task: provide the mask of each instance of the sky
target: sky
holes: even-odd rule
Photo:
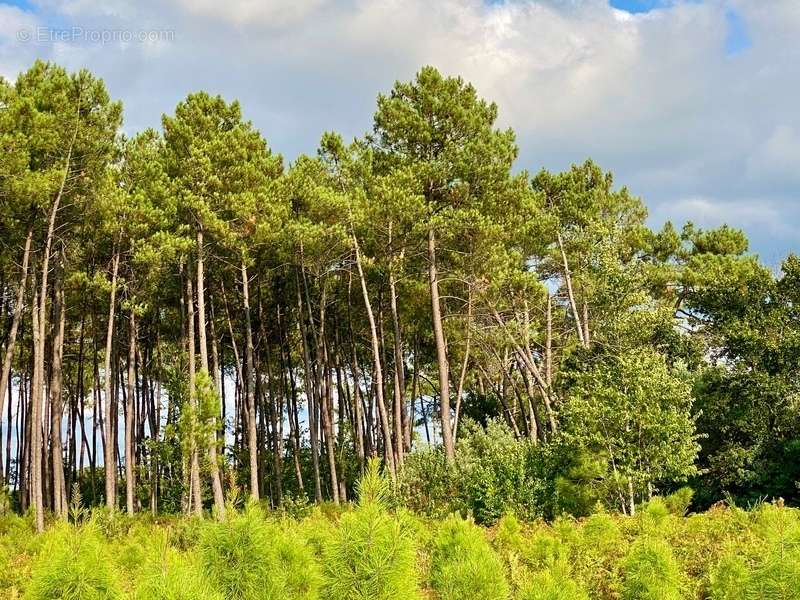
[[[800,232],[800,15],[799,0],[261,0],[105,0],[0,0],[0,75],[12,80],[37,58],[56,61],[70,69],[85,67],[104,79],[113,98],[124,101],[126,133],[159,126],[162,113],[169,113],[186,94],[201,89],[241,101],[243,111],[288,163],[302,153],[314,153],[322,132],[335,129],[349,139],[370,130],[377,94],[389,91],[396,80],[408,80],[426,64],[473,82],[482,96],[499,104],[499,126],[514,128],[521,153],[516,168],[561,170],[591,157],[648,205],[651,225],[690,220],[705,228],[727,223],[747,231],[754,251],[773,267],[797,246]]]

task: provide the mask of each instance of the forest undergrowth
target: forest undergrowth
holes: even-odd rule
[[[284,599],[363,600],[574,600],[583,599],[666,600],[688,598],[720,600],[800,598],[800,511],[778,501],[742,508],[723,502],[700,514],[687,514],[689,495],[684,492],[640,504],[634,516],[598,512],[585,518],[560,517],[551,522],[525,522],[508,513],[490,527],[477,525],[470,517],[455,514],[439,519],[421,516],[399,506],[389,482],[373,467],[360,483],[358,503],[345,506],[297,506],[282,512],[267,511],[253,501],[237,508],[231,501],[224,519],[111,514],[104,509],[82,510],[76,497],[67,520],[53,520],[43,534],[35,534],[34,518],[10,514],[0,518],[0,597],[13,599],[258,600]]]

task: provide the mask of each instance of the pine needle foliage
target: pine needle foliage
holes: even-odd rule
[[[400,515],[390,513],[387,506],[391,485],[380,473],[377,463],[372,461],[358,486],[359,496],[359,505],[355,510],[343,514],[336,529],[324,545],[322,555],[324,583],[322,597],[327,600],[416,600],[420,598],[416,568],[417,551],[413,536],[413,527]]]
[[[254,502],[239,511],[231,507],[223,522],[184,517],[176,519],[93,511],[74,523],[58,520],[43,535],[33,534],[31,519],[0,514],[0,598],[36,600],[276,600],[485,600],[679,600],[800,600],[800,510],[765,501],[750,510],[720,505],[707,512],[680,517],[681,508],[659,498],[638,507],[636,517],[601,512],[585,519],[561,518],[551,523],[521,520],[506,514],[494,528],[485,528],[454,514],[439,522],[417,516],[403,508],[391,509],[393,488],[374,464],[360,484],[359,504],[339,507],[336,511],[315,508],[303,518],[268,518]]]
[[[509,597],[509,588],[503,574],[503,567],[499,558],[487,541],[483,530],[471,522],[452,514],[442,524],[435,538],[432,553],[432,569],[431,580],[433,589],[437,592],[442,600],[503,600]]]
[[[65,523],[59,523],[44,534],[46,538],[43,549],[34,563],[30,585],[25,596],[26,600],[120,600],[124,597],[119,575],[102,537],[92,523],[77,528]]]
[[[147,557],[137,577],[135,592],[132,596],[132,600],[223,600],[223,594],[213,588],[204,575],[200,564],[196,557],[191,554],[185,554],[163,543],[157,545]]]
[[[624,600],[681,600],[681,572],[669,546],[663,540],[644,538],[635,543],[632,547],[624,562],[625,576],[623,594]]]
[[[317,597],[319,575],[311,551],[302,538],[283,530],[276,524],[265,520],[257,504],[250,502],[242,513],[232,513],[223,522],[208,522],[202,530],[199,545],[200,556],[206,575],[223,593],[227,600],[311,600]]]
[[[561,565],[556,566],[543,570],[533,575],[518,597],[519,600],[589,600],[589,596],[581,586],[570,577],[565,566]]]

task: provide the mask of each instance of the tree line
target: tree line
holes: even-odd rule
[[[518,171],[514,132],[496,128],[497,106],[480,98],[472,85],[427,67],[378,98],[372,131],[349,143],[330,131],[322,136],[317,152],[286,165],[235,103],[201,92],[187,95],[157,130],[121,135],[122,108],[93,74],[38,61],[13,82],[0,81],[0,286],[2,476],[15,508],[34,511],[41,529],[47,511],[64,516],[73,488],[88,502],[116,509],[223,514],[234,488],[277,507],[287,500],[346,502],[368,459],[379,456],[390,479],[400,478],[413,449],[430,444],[452,465],[464,426],[498,421],[527,446],[564,448],[599,465],[592,476],[608,481],[611,503],[623,511],[677,482],[692,480],[709,502],[729,494],[797,496],[800,426],[796,407],[800,262],[789,256],[777,275],[750,253],[745,234],[732,228],[648,227],[645,204],[590,160],[561,173]]]

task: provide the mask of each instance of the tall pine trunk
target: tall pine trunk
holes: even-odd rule
[[[191,272],[187,278],[187,327],[188,341],[187,345],[188,355],[188,380],[190,408],[193,412],[190,427],[190,511],[198,515],[202,515],[202,498],[197,438],[199,429],[198,416],[199,411],[196,388],[195,329],[194,295]]]
[[[428,235],[429,283],[430,287],[433,329],[436,348],[437,362],[439,373],[440,395],[440,416],[443,446],[447,460],[451,462],[454,458],[455,452],[451,426],[449,388],[449,367],[441,313],[438,276],[436,260],[436,242],[434,229],[429,227]]]
[[[205,291],[204,264],[204,243],[202,227],[197,229],[197,247],[198,252],[197,263],[197,292],[198,314],[198,327],[201,363],[201,371],[205,373],[206,377],[210,377],[209,370],[208,348],[206,330]],[[225,515],[224,495],[217,456],[216,417],[212,416],[211,438],[208,447],[208,454],[215,513],[219,519],[223,519]]]
[[[249,291],[249,282],[246,264],[242,261],[241,266],[242,292],[245,316],[245,325],[246,345],[245,356],[246,368],[245,379],[246,397],[247,441],[249,457],[250,479],[250,496],[255,500],[259,500],[258,459],[257,430],[255,392],[254,348]]]
[[[28,275],[28,268],[30,259],[33,230],[32,226],[29,226],[24,247],[19,284],[17,290],[17,294],[14,306],[14,310],[0,376],[0,415],[2,415],[5,391],[9,385],[11,369],[19,325],[24,307],[24,300]],[[8,423],[9,429],[11,426],[10,419]],[[9,403],[12,401],[9,397]]]
[[[62,371],[65,319],[64,288],[58,283],[55,295],[56,306],[55,310],[58,320],[52,346],[51,382],[50,389],[51,417],[50,430],[51,438],[53,501],[54,512],[61,517],[66,516],[67,508],[67,499],[63,460],[61,426],[63,414],[63,382]]]
[[[135,496],[135,460],[134,437],[135,397],[135,384],[136,332],[135,309],[131,305],[129,320],[129,346],[127,372],[127,386],[125,420],[125,467],[126,489],[126,508],[129,515],[134,514],[135,510],[134,500]]]
[[[384,440],[384,460],[393,480],[396,476],[396,468],[392,443],[392,435],[383,390],[383,370],[381,362],[381,355],[380,346],[376,323],[371,304],[362,265],[360,250],[356,236],[352,234],[352,239],[363,298],[369,322],[373,360],[374,377],[373,386],[376,397],[382,433]]]
[[[115,246],[112,268],[112,275],[104,363],[104,418],[105,432],[103,441],[104,449],[105,493],[107,507],[112,511],[116,509],[116,475],[115,471],[116,457],[115,451],[116,445],[113,439],[113,415],[117,405],[112,395],[112,373],[111,362],[112,358],[114,325],[119,264],[120,260],[119,246]]]

